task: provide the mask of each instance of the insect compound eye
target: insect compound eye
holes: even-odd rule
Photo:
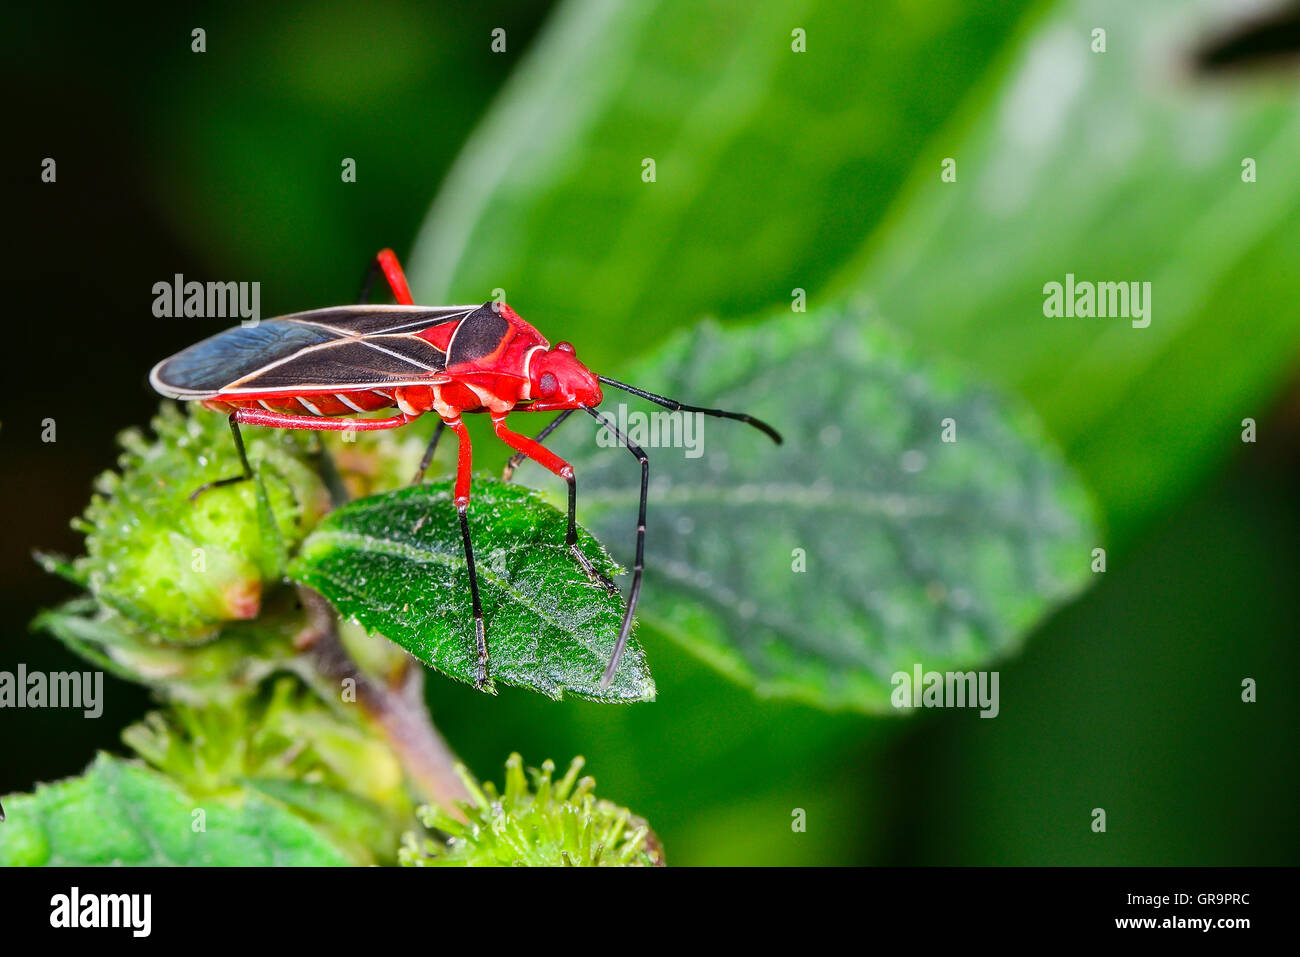
[[[565,340],[556,344],[555,349],[561,351],[571,354],[575,354],[575,350],[573,345]]]
[[[548,396],[552,394],[556,391],[558,383],[554,374],[548,371],[542,374],[539,381],[539,391],[542,396]]]

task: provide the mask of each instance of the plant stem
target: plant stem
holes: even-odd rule
[[[400,760],[407,774],[422,797],[458,817],[462,816],[455,802],[469,800],[469,794],[455,770],[456,758],[432,723],[423,699],[423,671],[409,661],[392,684],[379,681],[362,671],[348,653],[339,635],[334,611],[327,600],[311,589],[299,585],[298,591],[314,634],[306,649],[317,671],[335,687],[348,678],[355,683],[357,701],[380,729]]]

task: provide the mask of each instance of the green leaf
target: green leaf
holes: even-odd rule
[[[884,214],[933,127],[951,115],[964,89],[982,73],[1026,4],[993,0],[944,5],[942,15],[919,15],[911,2],[873,3],[868,16],[857,4],[754,0],[739,6],[729,0],[643,0],[637,3],[578,0],[561,4],[448,175],[408,263],[418,301],[481,301],[498,286],[524,314],[591,330],[625,322],[618,342],[649,344],[660,334],[709,310],[734,317],[789,300],[792,286],[814,290],[857,248],[866,229]],[[579,345],[598,359],[618,355],[617,346]],[[641,179],[646,157],[656,160],[656,182]],[[807,53],[793,51],[795,29],[804,30]]]
[[[1122,0],[1080,0],[1055,4],[1006,58],[1006,69],[971,102],[962,121],[938,133],[900,207],[833,286],[861,291],[923,346],[965,356],[991,379],[1026,395],[1105,505],[1112,530],[1121,538],[1198,485],[1207,470],[1241,449],[1242,418],[1262,418],[1294,370],[1300,330],[1294,311],[1300,283],[1294,257],[1300,235],[1300,180],[1293,174],[1300,143],[1300,99],[1293,77],[1259,71],[1249,76],[1197,77],[1189,60],[1197,43],[1230,29],[1242,14],[1237,0],[1126,2]],[[1143,281],[1152,283],[1151,325],[1137,329],[1124,319],[1048,318],[1043,313],[1045,283],[1064,282],[1067,272],[1087,281]],[[937,174],[941,156],[958,158],[958,182],[942,183]],[[1105,26],[1110,43],[1104,55],[1090,51],[1091,32]],[[1257,182],[1243,182],[1244,159],[1257,163]]]
[[[501,286],[515,305],[601,365],[701,314],[745,316],[805,288],[815,304],[863,293],[923,351],[967,357],[994,383],[1025,396],[1098,494],[1114,536],[1126,541],[1144,522],[1182,497],[1239,446],[1242,418],[1262,418],[1292,371],[1300,333],[1292,306],[1300,292],[1293,254],[1300,231],[1300,181],[1288,174],[1300,144],[1300,98],[1285,75],[1195,77],[1190,52],[1243,16],[1237,0],[1070,1],[1047,3],[1013,35],[1021,4],[959,4],[919,17],[910,3],[876,5],[868,18],[853,4],[734,4],[669,0],[623,5],[577,0],[564,4],[451,171],[409,261],[415,291],[430,301],[459,301]],[[1051,320],[1042,315],[1043,285],[1071,272],[1082,279],[1153,282],[1154,318],[1147,330],[1108,320]],[[790,30],[807,28],[808,53],[790,52]],[[1092,29],[1108,29],[1108,51],[1092,53]],[[656,183],[639,178],[645,156],[657,161]],[[957,182],[940,181],[941,162],[957,161]],[[1242,182],[1242,160],[1257,161],[1257,182]],[[596,332],[613,324],[620,334],[601,342]]]
[[[651,700],[655,689],[640,646],[631,639],[611,687],[602,689],[599,682],[616,640],[623,603],[590,580],[564,546],[565,517],[532,491],[492,480],[476,479],[469,514],[493,680],[531,688],[558,700],[564,692],[603,701]],[[473,616],[460,527],[449,482],[408,488],[351,503],[331,513],[305,541],[289,574],[328,598],[342,614],[395,642],[423,662],[456,679],[472,683],[476,668]],[[579,547],[595,567],[612,576],[619,569],[590,535],[579,529]]]
[[[985,665],[1016,646],[1024,633],[1089,580],[1090,549],[1099,544],[1083,489],[1022,407],[946,366],[923,365],[891,336],[856,312],[825,310],[726,332],[710,322],[677,337],[636,369],[631,381],[699,404],[755,413],[786,434],[783,447],[737,422],[698,418],[697,448],[651,448],[651,492],[645,590],[638,614],[727,673],[765,694],[866,711],[888,711],[892,675],[920,663],[928,670],[960,670]],[[630,545],[637,504],[638,474],[627,452],[579,439],[571,425],[559,441],[578,475],[580,514],[604,541]],[[610,390],[601,409],[624,419],[634,441],[653,446],[648,429],[670,420],[639,420],[645,405],[617,406],[622,397]],[[947,419],[955,422],[956,442],[944,442],[941,433]]]
[[[354,862],[316,829],[277,802],[250,791],[236,791],[196,800],[154,772],[100,753],[83,776],[37,787],[35,793],[4,797],[7,820],[0,828],[0,865],[75,866],[87,865],[344,866]],[[204,810],[204,830],[195,830],[196,809]]]
[[[79,598],[40,613],[31,624],[33,630],[47,631],[75,653],[124,680],[145,684],[176,700],[199,701],[240,696],[272,672],[289,666],[296,652],[291,641],[304,628],[300,613],[292,604],[292,594],[278,594],[262,605],[258,619],[228,623],[217,640],[198,645],[166,642],[92,597]]]
[[[310,781],[269,778],[254,778],[241,782],[250,789],[260,792],[293,809],[295,813],[307,819],[345,848],[353,859],[360,863],[391,865],[398,861],[399,842],[391,815],[380,806],[350,793]]]

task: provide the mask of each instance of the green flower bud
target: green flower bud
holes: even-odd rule
[[[268,683],[269,690],[246,695],[234,706],[229,703],[193,705],[172,703],[166,711],[156,711],[123,732],[123,740],[149,763],[184,785],[191,793],[206,794],[241,785],[245,779],[261,778],[306,780],[358,796],[401,813],[410,813],[401,764],[384,741],[368,732],[358,711],[355,722],[329,708],[294,677],[284,676]]]
[[[472,798],[458,806],[463,818],[437,807],[423,806],[418,812],[422,822],[435,836],[406,834],[400,860],[404,866],[663,866],[663,847],[645,821],[624,808],[594,796],[595,779],[578,776],[585,762],[577,756],[559,782],[553,779],[555,764],[546,760],[540,769],[528,769],[533,781],[530,788],[519,753],[507,760],[504,793],[498,793],[493,783],[481,784],[460,764],[456,769]]]
[[[97,481],[95,496],[77,527],[86,534],[86,555],[73,564],[76,573],[96,598],[171,642],[203,642],[213,637],[223,622],[252,619],[258,614],[267,585],[279,581],[289,553],[330,506],[329,492],[318,474],[310,436],[255,428],[244,431],[248,454],[256,475],[253,481],[207,490],[194,502],[188,496],[206,482],[240,473],[240,464],[225,417],[200,409],[183,416],[173,405],[165,405],[152,424],[157,437],[150,442],[135,429],[122,434],[121,474],[107,473]]]

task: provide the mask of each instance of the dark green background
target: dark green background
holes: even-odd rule
[[[671,863],[1063,863],[1230,864],[1293,863],[1297,860],[1297,671],[1300,394],[1293,379],[1259,425],[1263,437],[1178,506],[1165,509],[1117,552],[1099,586],[1039,629],[1022,656],[1001,666],[1001,715],[991,722],[957,710],[906,720],[825,714],[804,706],[755,700],[661,637],[646,640],[661,695],[655,704],[624,708],[548,700],[514,689],[491,699],[432,675],[427,684],[436,723],[478,774],[494,777],[512,749],[533,763],[584,754],[603,794],[645,815],[662,835]],[[547,15],[546,3],[359,4],[334,2],[290,5],[236,4],[106,10],[101,4],[48,4],[6,13],[0,43],[9,135],[5,149],[4,384],[0,422],[0,499],[5,505],[0,571],[0,668],[71,669],[80,663],[24,623],[71,591],[30,563],[31,547],[75,553],[81,540],[66,524],[84,505],[92,476],[113,463],[115,431],[147,420],[157,401],[144,379],[151,364],[210,331],[151,316],[152,284],[173,276],[261,281],[265,316],[353,299],[366,258],[386,244],[405,254],[454,156]],[[0,794],[78,772],[149,704],[141,690],[108,678],[105,715],[91,722],[70,711],[0,712]],[[616,370],[627,341],[606,324],[566,325],[566,335]],[[935,123],[970,91],[955,69]],[[490,54],[487,34],[497,25],[508,29],[509,54]],[[488,440],[478,443],[480,468],[496,466],[505,456]],[[1242,677],[1258,680],[1260,702],[1246,707],[1238,698]],[[358,183],[339,184],[340,157],[358,159]],[[58,159],[57,186],[38,182],[42,157]],[[207,29],[208,53],[190,54],[190,28]],[[1090,832],[1091,808],[1107,809],[1109,833]],[[57,443],[39,441],[43,418],[56,419]],[[791,833],[792,809],[807,810],[807,833]]]

